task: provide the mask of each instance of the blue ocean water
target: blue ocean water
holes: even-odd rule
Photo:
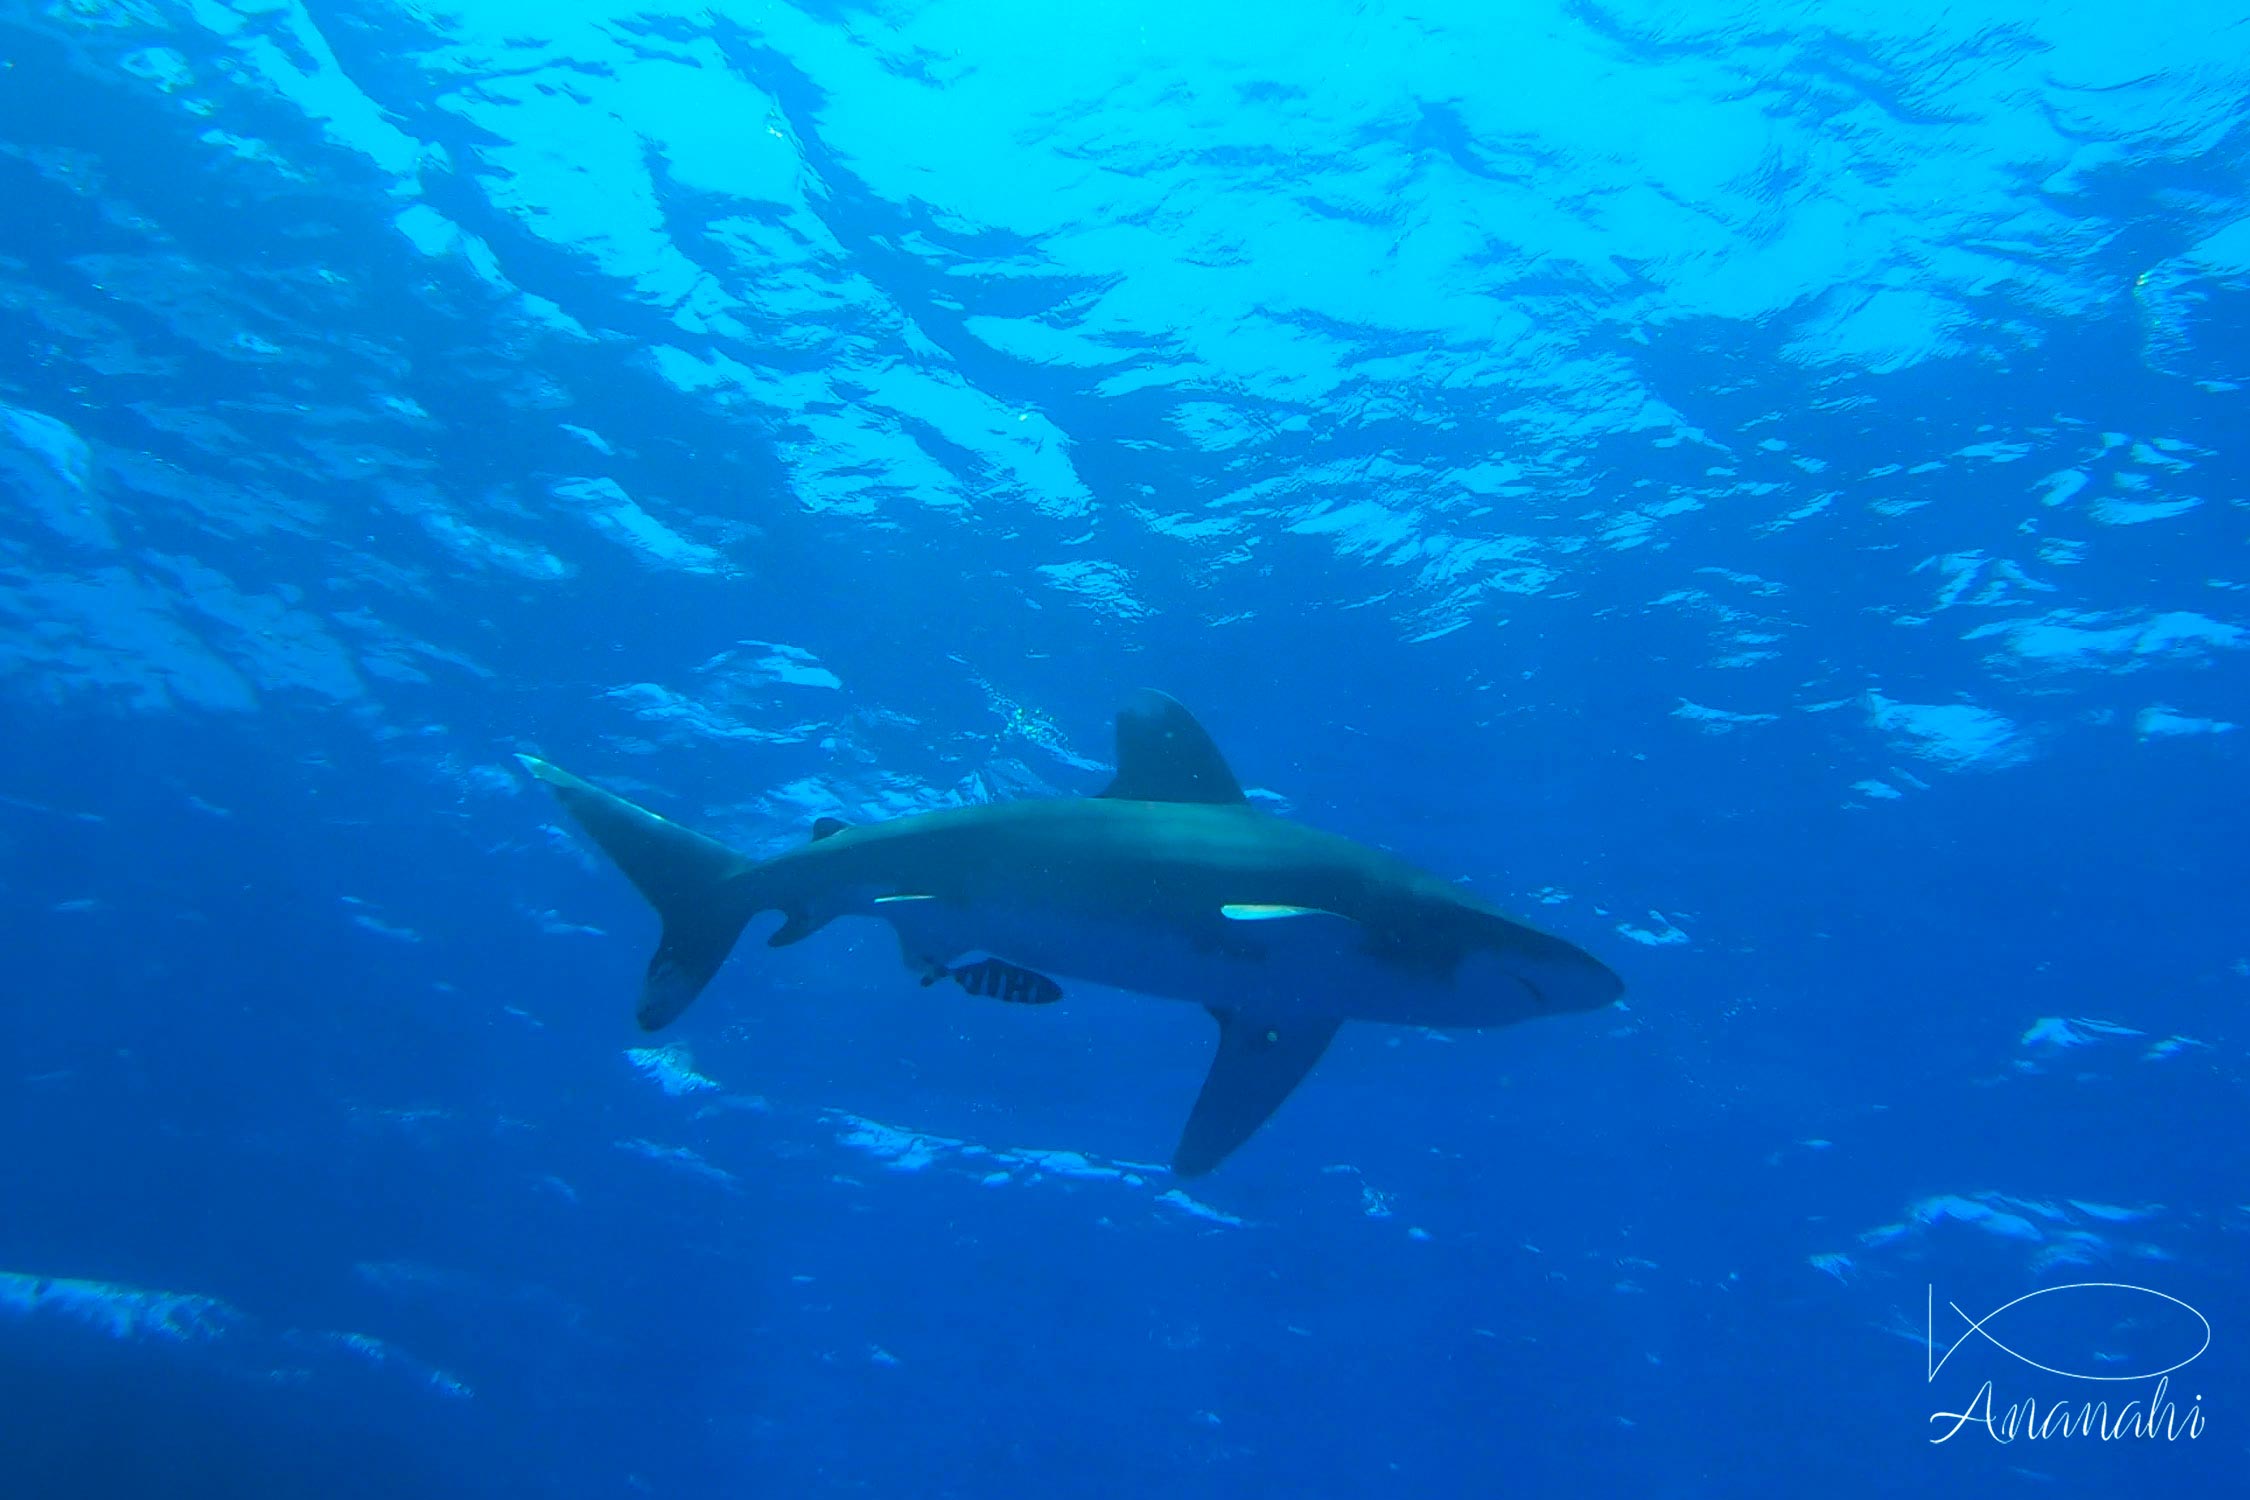
[[[0,12],[0,1483],[5,1495],[1546,1495],[2235,1494],[2250,1453],[2245,729],[2250,719],[2250,27],[2220,3],[962,4],[25,0]],[[534,752],[760,855],[798,845],[814,820],[1099,789],[1116,705],[1145,684],[1190,706],[1263,807],[1403,854],[1600,955],[1630,987],[1620,1008],[1485,1033],[1348,1026],[1306,1084],[1230,1162],[1189,1182],[1163,1169],[1213,1045],[1196,1007],[1096,991],[1029,1008],[916,985],[880,933],[743,949],[676,1028],[644,1036],[631,1010],[656,921],[513,759]],[[2091,1404],[2160,1436],[2022,1430]]]

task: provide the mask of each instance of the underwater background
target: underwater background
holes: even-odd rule
[[[2250,1027],[2250,21],[2219,2],[922,4],[16,0],[0,29],[0,1495],[1219,1495],[2233,1495],[2250,1464]],[[1093,992],[1036,1010],[915,986],[889,943],[833,932],[779,953],[748,941],[694,1012],[657,1038],[631,1019],[654,919],[512,760],[533,751],[760,854],[802,842],[812,821],[1099,788],[1116,705],[1144,685],[1184,700],[1264,807],[1399,852],[1598,954],[1629,984],[1621,1008],[1487,1033],[1348,1027],[1297,1097],[1219,1172],[1180,1183],[1162,1169],[1211,1051],[1196,1008]],[[2110,1441],[1952,1422],[2019,1403],[2172,1402],[2176,1433]]]

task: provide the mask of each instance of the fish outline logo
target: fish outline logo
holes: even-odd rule
[[[1926,1382],[1933,1383],[1948,1361],[1972,1336],[1979,1337],[2025,1365],[2061,1378],[2120,1384],[2159,1379],[2186,1367],[2206,1353],[2213,1339],[2209,1320],[2191,1304],[2170,1294],[2134,1284],[2111,1282],[2079,1282],[2037,1289],[2006,1302],[1980,1318],[1974,1318],[1949,1299],[1948,1307],[1968,1325],[1940,1357],[1935,1351],[1934,1284],[1926,1284]],[[2088,1374],[2043,1363],[2005,1343],[1990,1330],[1993,1321],[2017,1306],[2040,1297],[2092,1290],[2122,1291],[2155,1298],[2185,1310],[2202,1328],[2202,1341],[2192,1353],[2161,1369],[2127,1374]]]

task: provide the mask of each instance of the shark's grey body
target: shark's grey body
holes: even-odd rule
[[[1173,1163],[1185,1175],[1209,1170],[1256,1129],[1313,1065],[1342,1021],[1478,1028],[1611,1004],[1624,986],[1608,969],[1573,945],[1511,920],[1464,890],[1378,850],[1252,809],[1207,735],[1177,702],[1149,692],[1119,715],[1117,780],[1100,796],[954,808],[862,827],[822,820],[811,844],[759,863],[536,760],[525,759],[665,917],[665,935],[651,966],[638,1014],[648,1030],[668,1025],[708,982],[748,919],[763,910],[785,913],[771,945],[792,944],[838,917],[877,917],[896,929],[908,965],[928,983],[950,977],[975,992],[1042,1001],[1060,996],[1049,975],[1205,1005],[1221,1025],[1220,1048]],[[954,967],[964,956],[982,953],[998,961]]]

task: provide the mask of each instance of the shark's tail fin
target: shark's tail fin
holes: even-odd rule
[[[640,1026],[653,1032],[671,1023],[689,1006],[721,966],[750,917],[760,908],[748,877],[758,867],[756,862],[712,839],[682,827],[527,754],[518,757],[532,775],[548,785],[572,816],[630,879],[662,919],[662,938],[650,962],[637,1013]]]

